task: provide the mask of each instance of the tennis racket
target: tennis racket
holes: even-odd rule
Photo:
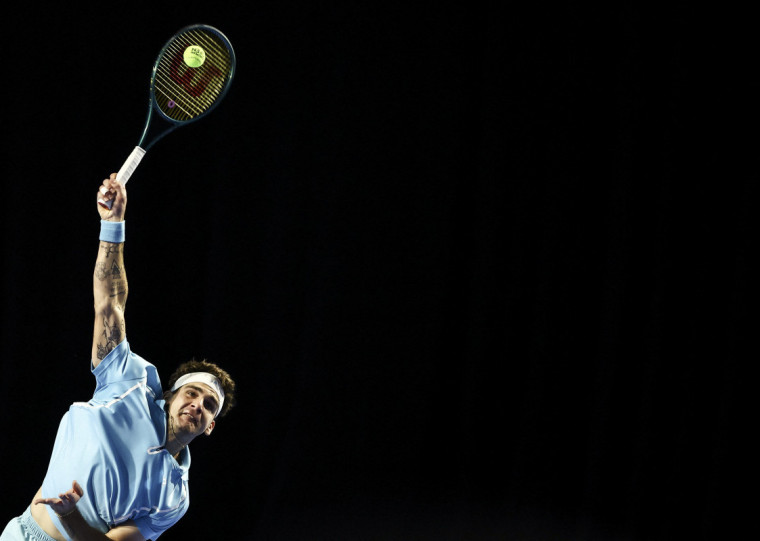
[[[117,174],[117,178],[122,184],[126,184],[147,151],[162,138],[177,128],[204,117],[216,107],[228,91],[234,74],[236,63],[235,53],[228,39],[218,30],[208,25],[192,25],[179,30],[162,48],[155,62],[151,76],[148,112],[143,133],[138,143]],[[99,204],[110,209],[113,202],[100,199]]]

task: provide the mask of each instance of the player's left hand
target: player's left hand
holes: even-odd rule
[[[83,494],[83,490],[75,479],[72,484],[72,488],[66,492],[60,494],[58,498],[38,498],[33,501],[34,504],[43,504],[48,505],[59,515],[65,515],[73,510]]]

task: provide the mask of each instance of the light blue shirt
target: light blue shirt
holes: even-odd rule
[[[126,338],[92,371],[96,379],[96,388],[92,399],[85,403],[73,403],[61,421],[47,473],[42,486],[43,497],[54,497],[70,488],[74,479],[83,487],[84,494],[76,506],[90,525],[104,532],[130,519],[135,521],[145,539],[155,539],[184,515],[189,505],[188,474],[190,456],[188,448],[183,449],[177,461],[164,449],[167,421],[159,376],[154,366],[132,352]],[[62,534],[69,538],[52,509],[47,507],[51,518]]]

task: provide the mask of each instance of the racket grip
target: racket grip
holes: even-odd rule
[[[137,145],[131,153],[118,172],[116,179],[120,181],[125,186],[128,181],[144,156],[146,151]],[[99,200],[100,204],[110,209],[112,205],[112,201]]]

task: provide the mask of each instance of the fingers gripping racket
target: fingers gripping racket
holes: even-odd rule
[[[218,29],[205,25],[194,25],[182,29],[169,40],[160,51],[152,71],[148,111],[144,129],[140,140],[117,174],[117,178],[122,184],[126,184],[145,154],[156,142],[175,129],[202,118],[214,109],[224,97],[232,81],[236,63],[234,51],[228,39]],[[112,201],[99,200],[100,205],[111,209]],[[161,123],[153,122],[160,119]]]

